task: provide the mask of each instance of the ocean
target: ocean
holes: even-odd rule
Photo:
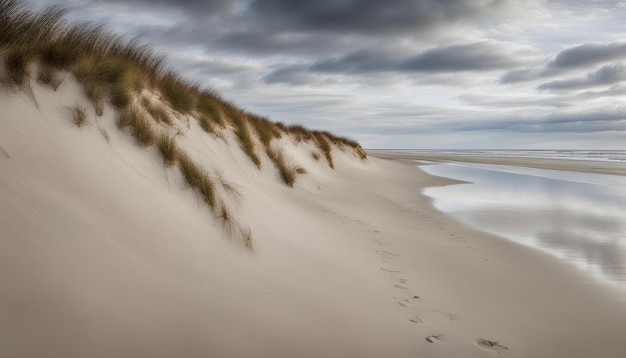
[[[626,176],[595,174],[495,165],[454,162],[440,163],[426,162],[419,166],[429,174],[465,181],[465,184],[426,188],[423,193],[432,198],[436,208],[477,229],[542,250],[574,264],[591,275],[626,289]],[[610,161],[626,163],[626,151],[419,151],[420,153],[491,156],[521,156],[526,157]]]
[[[450,149],[448,150],[401,150],[406,152],[430,154],[450,155],[473,156],[515,157],[530,158],[546,158],[576,160],[585,160],[609,162],[622,162],[626,163],[626,150],[491,150],[456,150]]]

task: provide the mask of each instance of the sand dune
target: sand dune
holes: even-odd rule
[[[154,148],[140,148],[114,126],[110,111],[100,118],[89,116],[89,124],[78,129],[68,120],[67,111],[83,94],[68,80],[57,92],[33,85],[34,99],[22,93],[2,93],[0,121],[0,238],[0,275],[3,289],[0,294],[0,349],[6,357],[64,356],[121,357],[321,357],[497,357],[621,357],[626,351],[625,295],[540,252],[471,230],[432,209],[429,200],[420,194],[421,187],[450,183],[427,175],[412,164],[375,158],[362,161],[349,152],[333,151],[336,170],[312,158],[310,145],[285,137],[280,144],[306,171],[292,189],[281,183],[274,168],[265,164],[259,171],[231,138],[204,142],[194,121],[180,141],[205,164],[219,163],[223,178],[236,186],[237,218],[249,227],[254,236],[254,251],[247,250],[235,239],[225,241],[223,229],[174,168],[165,168]]]

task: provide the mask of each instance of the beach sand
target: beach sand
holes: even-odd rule
[[[235,137],[206,141],[194,121],[179,142],[209,166],[219,162],[222,174],[237,188],[237,218],[251,230],[255,249],[251,252],[227,237],[208,211],[175,170],[164,168],[154,149],[141,149],[116,129],[111,112],[78,129],[67,120],[67,108],[83,97],[78,87],[66,81],[56,93],[34,85],[32,97],[8,93],[0,97],[0,257],[0,355],[4,357],[497,357],[626,357],[626,294],[547,254],[472,229],[435,210],[421,191],[424,187],[454,184],[450,180],[426,175],[405,155],[383,160],[377,152],[366,161],[334,149],[335,170],[311,157],[312,146],[282,138],[284,151],[307,170],[291,189],[280,183],[272,166],[264,163],[259,171],[238,148]]]

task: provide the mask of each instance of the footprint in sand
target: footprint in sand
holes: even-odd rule
[[[4,148],[0,147],[0,153],[1,153],[5,156],[6,156],[7,159],[11,159],[11,156],[9,154]]]
[[[423,324],[423,320],[418,316],[413,317],[415,318],[410,319],[411,322],[418,324]]]
[[[433,311],[443,315],[450,321],[455,321],[458,317],[458,315],[454,313],[449,312],[440,310],[433,310]]]
[[[508,347],[505,346],[498,343],[499,342],[479,338],[477,341],[478,345],[484,348],[488,349],[493,350],[499,353],[503,351],[508,350]]]
[[[442,335],[441,334],[438,334],[434,335],[430,335],[424,339],[430,343],[436,343],[440,340]]]

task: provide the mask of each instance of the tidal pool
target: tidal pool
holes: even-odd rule
[[[494,165],[459,163],[422,164],[420,167],[429,174],[460,180],[468,183],[439,187],[426,188],[423,193],[433,199],[436,208],[475,228],[530,246],[540,249],[572,262],[592,274],[626,288],[626,177],[621,176],[548,170]]]

